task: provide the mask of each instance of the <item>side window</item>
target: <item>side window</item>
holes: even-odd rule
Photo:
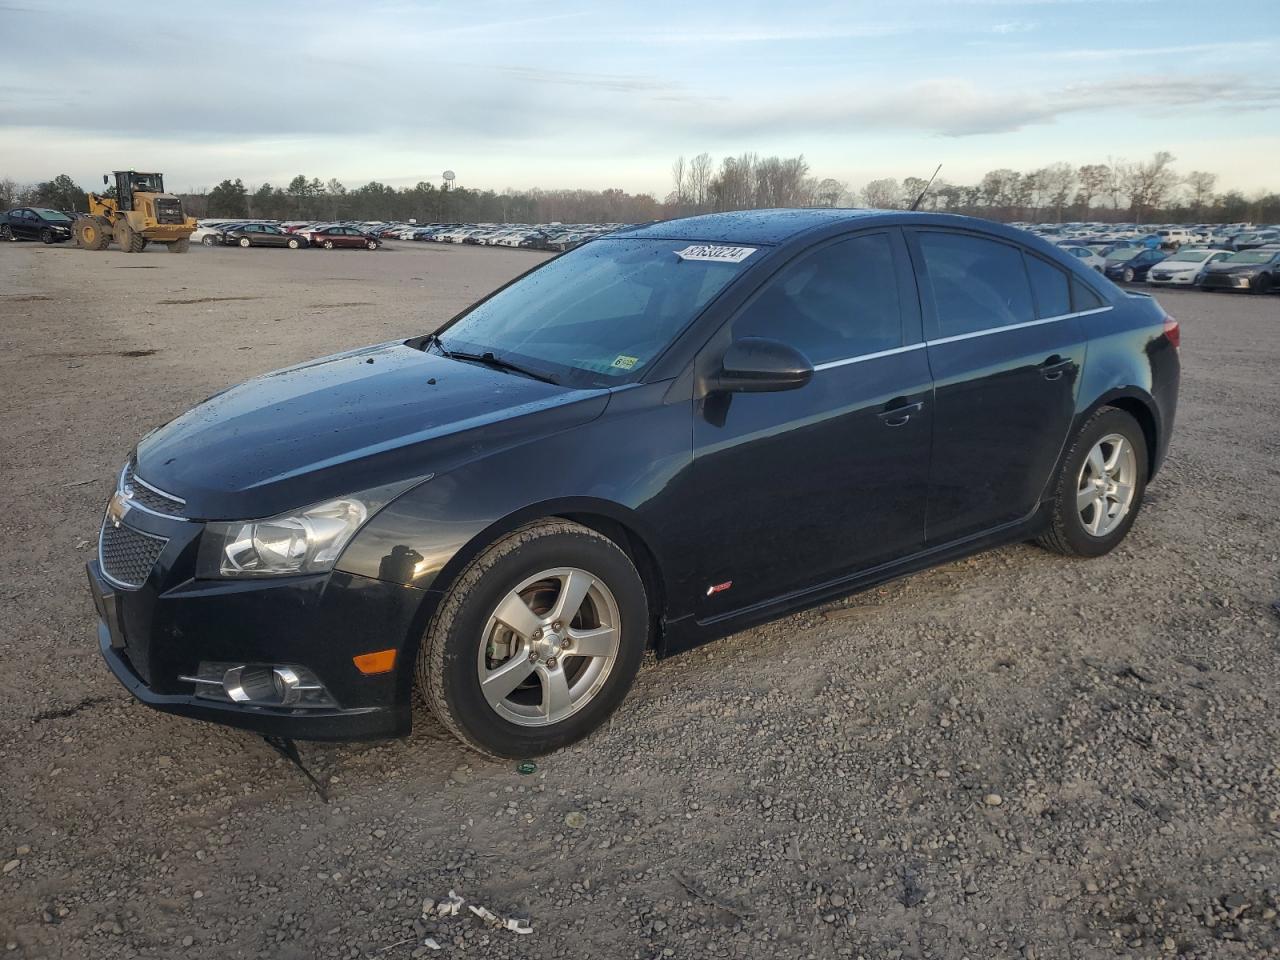
[[[891,236],[882,233],[854,237],[819,249],[786,266],[733,321],[734,338],[755,336],[779,339],[797,348],[814,364],[841,360],[902,346],[902,320]]]
[[[1038,318],[1043,319],[1062,316],[1071,312],[1069,282],[1066,272],[1028,253],[1025,259],[1035,298]]]
[[[1105,302],[1093,289],[1074,277],[1071,282],[1073,305],[1075,311],[1085,311],[1100,308],[1106,306]]]
[[[1030,286],[1019,249],[1004,243],[964,234],[921,232],[918,236],[933,295],[940,337],[956,336],[1035,320]]]

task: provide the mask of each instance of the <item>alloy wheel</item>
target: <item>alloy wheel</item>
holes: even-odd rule
[[[1077,509],[1085,531],[1095,537],[1105,537],[1116,529],[1128,514],[1134,499],[1137,476],[1137,460],[1133,445],[1121,434],[1110,434],[1100,439],[1093,447],[1081,468],[1077,486]]]
[[[582,709],[600,693],[611,672],[620,648],[620,611],[615,597],[603,580],[577,567],[547,569],[521,582],[504,596],[487,620],[477,658],[477,677],[483,696],[493,710],[504,719],[519,726],[536,727],[559,723]]]

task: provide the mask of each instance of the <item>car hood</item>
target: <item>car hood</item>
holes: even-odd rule
[[[1246,273],[1254,273],[1263,269],[1267,265],[1263,264],[1249,264],[1237,263],[1233,264],[1219,263],[1213,263],[1207,268],[1208,272],[1227,274]]]
[[[598,417],[608,403],[607,389],[572,389],[422,351],[398,342],[348,352],[264,375],[219,393],[145,437],[137,447],[137,477],[187,501],[187,515],[201,519],[245,519],[269,516],[296,507],[382,485],[440,474],[467,460],[557,432]]]

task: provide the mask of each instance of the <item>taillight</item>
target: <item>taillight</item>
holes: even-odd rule
[[[1178,322],[1171,316],[1166,315],[1164,320],[1163,331],[1164,336],[1172,345],[1176,349],[1180,347],[1180,327]]]

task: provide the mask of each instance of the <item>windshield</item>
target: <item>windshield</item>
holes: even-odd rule
[[[1223,260],[1224,263],[1243,264],[1258,264],[1266,262],[1272,258],[1275,254],[1271,251],[1246,251],[1231,255]]]
[[[1142,252],[1143,248],[1129,247],[1114,250],[1106,255],[1107,261],[1123,261],[1131,258]]]
[[[71,218],[59,211],[45,208],[34,208],[34,211],[38,216],[47,221],[66,222],[70,222]]]
[[[760,255],[757,248],[696,245],[687,241],[607,238],[590,242],[554,260],[481,303],[442,332],[440,343],[447,351],[493,355],[540,370],[567,371],[580,383],[606,384],[630,378],[647,366],[735,276]]]
[[[1203,262],[1211,253],[1211,251],[1183,251],[1172,255],[1168,259],[1169,262]]]

